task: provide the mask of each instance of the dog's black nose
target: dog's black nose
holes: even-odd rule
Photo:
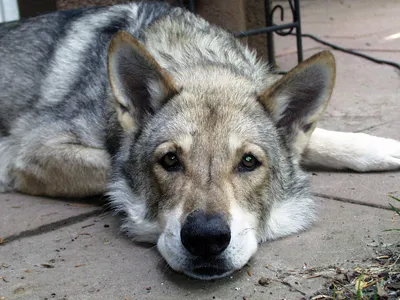
[[[181,242],[188,251],[197,256],[208,257],[216,256],[223,252],[228,247],[231,238],[231,234],[229,226],[225,218],[222,214],[207,214],[201,210],[196,210],[188,215],[181,230]]]

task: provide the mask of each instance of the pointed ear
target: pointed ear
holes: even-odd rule
[[[271,114],[280,133],[287,142],[288,146],[300,156],[303,152],[316,125],[317,120],[321,117],[329,101],[335,81],[335,61],[333,56],[329,51],[325,51],[311,57],[297,66],[278,81],[270,88],[263,92],[259,99],[264,106]]]
[[[178,93],[171,79],[155,60],[141,44],[126,32],[119,32],[112,39],[109,47],[108,56],[108,71],[109,79],[115,100],[115,106],[119,123],[124,130],[128,132],[135,132],[143,120],[148,115],[153,113],[159,108],[169,99]]]

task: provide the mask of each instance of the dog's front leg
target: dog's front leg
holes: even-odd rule
[[[109,157],[105,150],[92,148],[82,145],[66,143],[50,144],[24,149],[17,158],[13,167],[9,169],[9,174],[12,190],[32,195],[56,197],[83,197],[101,195],[106,191],[107,184],[106,179],[109,167]]]
[[[311,136],[309,143],[302,156],[302,165],[312,167],[320,167],[332,169],[350,169],[361,172],[374,171],[384,171],[400,169],[400,142],[390,139],[378,137],[362,133],[340,132],[321,129],[317,127]]]

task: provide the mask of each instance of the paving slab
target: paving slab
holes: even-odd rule
[[[208,282],[193,280],[174,272],[169,269],[154,247],[135,244],[118,233],[117,222],[114,217],[91,218],[76,224],[36,236],[16,240],[0,247],[0,281],[0,297],[7,299],[180,299],[186,297],[193,299],[298,299],[313,294],[321,288],[324,282],[323,278],[309,278],[303,271],[307,268],[331,269],[335,266],[340,268],[362,264],[362,259],[376,256],[376,245],[386,245],[398,237],[398,233],[382,231],[394,226],[391,211],[317,198],[320,209],[319,221],[309,231],[261,246],[254,259],[242,270],[225,279]],[[259,286],[258,281],[262,276],[273,280],[267,287]]]
[[[360,173],[348,171],[331,172],[329,171],[315,171],[312,172],[312,188],[315,193],[337,198],[342,198],[362,202],[371,205],[389,207],[389,203],[394,203],[387,195],[400,196],[400,172],[386,172]],[[394,121],[378,126],[374,126],[360,131],[378,136],[400,140],[400,121]],[[329,119],[325,121],[334,128],[335,122]],[[400,109],[400,102],[396,107],[394,110]]]
[[[70,221],[85,218],[90,215],[98,214],[102,210],[100,206],[103,203],[97,199],[93,199],[74,201],[59,200],[55,199],[29,196],[21,194],[0,194],[0,238],[12,239],[20,235],[28,235],[40,230],[44,230],[48,227],[54,227],[61,226]]]
[[[325,0],[314,1],[300,1],[301,10],[302,32],[313,34],[320,38],[335,42],[346,47],[353,47],[355,42],[360,46],[365,46],[368,48],[390,48],[398,51],[399,39],[392,35],[399,33],[400,27],[396,26],[400,12],[400,6],[398,1],[376,1],[372,0],[360,1],[345,0],[343,1],[329,1],[329,5]],[[282,37],[275,35],[277,54],[296,49],[296,42],[292,41],[290,36]],[[291,15],[287,1],[280,2],[279,4],[285,7],[285,22],[289,22]],[[304,38],[304,49],[310,48],[308,44],[311,40]],[[278,24],[280,23],[278,11],[274,17],[274,22]],[[372,41],[368,40],[372,37]]]
[[[336,199],[340,199],[344,201],[353,201],[379,207],[383,207],[390,208],[389,204],[394,202],[388,195],[400,196],[400,177],[398,172],[378,173],[370,173],[362,174],[347,172],[328,172],[320,171],[318,172],[312,172],[312,188],[314,193],[330,198]]]

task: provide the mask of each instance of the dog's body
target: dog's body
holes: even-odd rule
[[[255,55],[230,34],[179,8],[171,8],[163,4],[128,4],[116,6],[55,13],[26,21],[12,27],[0,27],[0,191],[17,191],[35,195],[79,197],[109,193],[115,210],[124,214],[122,228],[131,237],[140,241],[157,242],[159,250],[172,268],[195,277],[207,279],[223,276],[243,266],[255,252],[259,242],[284,236],[307,228],[314,220],[315,212],[309,189],[308,176],[300,169],[300,163],[340,169],[349,168],[360,171],[396,169],[400,167],[400,142],[360,134],[331,132],[313,128],[327,105],[334,82],[335,70],[333,57],[327,52],[315,56],[280,79],[270,74],[266,65],[256,60]]]

